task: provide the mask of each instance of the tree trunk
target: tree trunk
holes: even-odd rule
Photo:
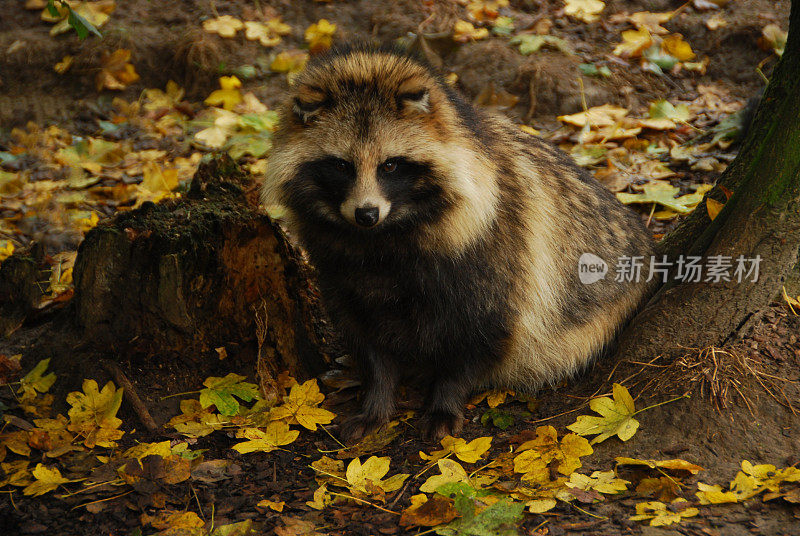
[[[793,0],[791,9],[789,37],[784,54],[774,72],[740,153],[718,182],[734,193],[713,222],[708,217],[705,202],[677,229],[659,244],[660,254],[666,254],[673,263],[680,256],[702,256],[704,267],[712,256],[730,257],[734,262],[740,255],[747,259],[761,258],[757,282],[730,280],[732,281],[686,283],[672,279],[657,292],[619,338],[617,356],[622,359],[647,360],[660,354],[675,356],[684,348],[720,345],[737,335],[748,320],[776,296],[797,262],[800,248],[800,111],[800,0]],[[725,198],[718,186],[708,195],[724,203]]]
[[[92,230],[81,244],[74,269],[75,293],[73,304],[76,323],[83,330],[84,340],[98,348],[117,350],[116,355],[158,359],[167,352],[180,355],[182,359],[207,359],[216,347],[241,347],[245,344],[258,345],[258,371],[266,392],[271,378],[286,369],[299,378],[308,377],[327,369],[317,333],[320,311],[306,265],[279,228],[247,203],[245,191],[252,184],[231,159],[223,157],[202,165],[194,177],[189,193],[182,199],[156,205],[148,203],[138,210],[123,214]]]

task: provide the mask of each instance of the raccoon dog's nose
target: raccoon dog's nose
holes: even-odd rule
[[[379,216],[379,207],[368,207],[356,208],[354,215],[356,223],[364,227],[372,227],[378,222]]]

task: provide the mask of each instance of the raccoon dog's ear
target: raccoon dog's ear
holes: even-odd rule
[[[430,110],[430,98],[428,88],[421,88],[415,90],[402,92],[397,96],[398,106],[401,110],[405,109],[412,110],[423,113],[428,113]]]
[[[322,108],[327,104],[329,100],[327,96],[321,89],[315,87],[305,86],[298,89],[297,94],[294,99],[292,109],[294,113],[298,116],[303,123],[308,123],[317,115],[321,112]]]

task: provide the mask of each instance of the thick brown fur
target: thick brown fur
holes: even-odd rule
[[[576,373],[607,346],[647,293],[646,269],[640,282],[616,282],[614,269],[620,257],[641,256],[646,264],[652,252],[651,238],[637,217],[565,154],[502,118],[474,109],[423,62],[394,51],[361,46],[333,53],[312,63],[298,76],[281,118],[264,183],[264,202],[286,206],[290,225],[308,251],[317,269],[328,311],[364,371],[364,411],[345,425],[345,435],[354,437],[392,417],[398,380],[405,371],[416,370],[428,388],[423,420],[425,434],[435,437],[459,431],[463,404],[472,389],[491,386],[531,391]],[[589,285],[579,282],[578,260],[586,252],[602,258],[611,270],[604,279]]]

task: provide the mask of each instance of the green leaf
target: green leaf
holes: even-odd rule
[[[599,69],[596,64],[590,63],[583,63],[578,66],[580,70],[583,74],[587,76],[601,77],[610,77],[611,73],[610,69],[606,66],[601,66]]]
[[[490,422],[495,426],[504,430],[514,423],[514,416],[510,413],[499,410],[496,408],[491,408],[484,413],[481,417],[481,423],[486,427]]]
[[[475,515],[459,518],[443,527],[436,529],[437,534],[445,536],[515,536],[519,533],[515,526],[522,520],[525,505],[508,499],[504,499],[492,505]]]
[[[32,370],[21,379],[21,385],[18,392],[23,392],[29,396],[35,396],[37,391],[41,393],[47,392],[56,380],[55,373],[44,374],[50,362],[50,358],[39,361]]]
[[[96,27],[84,17],[79,14],[70,7],[68,17],[68,24],[74,28],[80,40],[85,39],[91,32],[97,36],[102,38],[102,35]]]
[[[527,55],[537,52],[542,48],[546,46],[560,51],[566,54],[572,55],[573,51],[568,43],[562,39],[551,35],[544,35],[528,34],[526,35],[520,35],[516,36],[509,41],[510,45],[518,44],[520,53]]]
[[[667,182],[655,180],[642,185],[643,192],[635,194],[621,192],[616,194],[619,201],[624,204],[639,203],[651,204],[656,203],[661,205],[681,214],[691,213],[702,200],[704,194],[698,193],[686,194],[676,198],[675,195],[679,192],[679,188],[673,186]]]
[[[239,404],[234,396],[244,401],[248,402],[259,397],[258,385],[252,383],[242,382],[247,377],[231,373],[223,377],[210,377],[205,380],[204,384],[206,388],[201,390],[199,398],[200,404],[204,408],[214,405],[221,414],[227,416],[232,416],[237,414],[239,410]]]
[[[54,0],[48,0],[48,2],[46,8],[49,14],[54,17],[59,17],[60,15],[59,10],[56,8]]]

